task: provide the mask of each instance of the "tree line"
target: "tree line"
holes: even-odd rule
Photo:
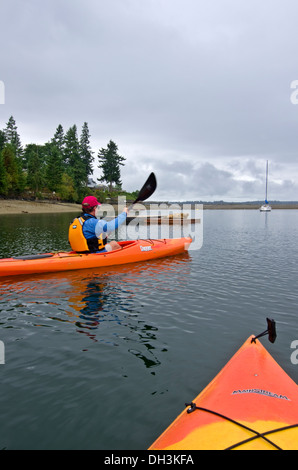
[[[81,202],[82,198],[88,194],[95,194],[103,200],[114,195],[115,191],[119,193],[122,189],[120,166],[124,164],[125,158],[118,154],[118,147],[111,139],[106,148],[101,148],[98,153],[98,166],[102,171],[102,175],[97,181],[105,182],[108,186],[90,190],[89,180],[93,174],[93,167],[95,159],[90,143],[90,135],[87,121],[83,125],[79,136],[76,124],[64,132],[63,126],[59,124],[54,135],[50,141],[42,145],[32,143],[22,146],[15,119],[11,115],[4,129],[0,131],[0,196],[4,197],[51,198],[72,202]]]

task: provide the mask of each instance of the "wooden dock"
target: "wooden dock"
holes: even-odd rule
[[[188,224],[201,223],[201,219],[197,218],[197,219],[187,217],[183,215],[179,216],[142,216],[130,217],[128,216],[126,220],[126,224],[130,224],[133,220],[135,224],[150,225],[177,225]]]

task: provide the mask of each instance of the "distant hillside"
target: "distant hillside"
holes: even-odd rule
[[[203,208],[212,210],[213,209],[223,210],[240,209],[259,209],[264,202],[265,201],[258,201],[236,202],[214,201],[187,201],[167,201],[169,202],[161,201],[154,201],[143,204],[149,208],[150,204],[154,204],[159,205],[166,204],[170,205],[172,204],[176,204],[180,206],[187,205],[195,206],[196,205],[203,205]],[[270,206],[274,209],[298,209],[298,201],[270,201]]]

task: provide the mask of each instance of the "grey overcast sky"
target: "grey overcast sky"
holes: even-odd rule
[[[15,118],[22,144],[47,142],[52,138],[59,123],[66,130],[75,123],[80,134],[83,123],[88,122],[94,154],[94,179],[100,175],[97,159],[98,150],[112,139],[117,143],[119,151],[126,159],[121,175],[124,189],[131,190],[140,189],[151,170],[157,174],[158,186],[155,197],[164,200],[220,200],[231,201],[262,200],[265,196],[265,166],[269,159],[269,200],[298,200],[298,81],[298,0],[26,0],[0,0],[0,79],[5,100],[0,105],[0,129],[4,128],[11,115]]]

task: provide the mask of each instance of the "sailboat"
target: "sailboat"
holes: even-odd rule
[[[264,204],[260,207],[260,211],[263,212],[269,212],[271,211],[271,207],[268,202],[267,198],[268,186],[268,161],[267,159],[266,172],[266,189],[265,200],[265,204]]]

